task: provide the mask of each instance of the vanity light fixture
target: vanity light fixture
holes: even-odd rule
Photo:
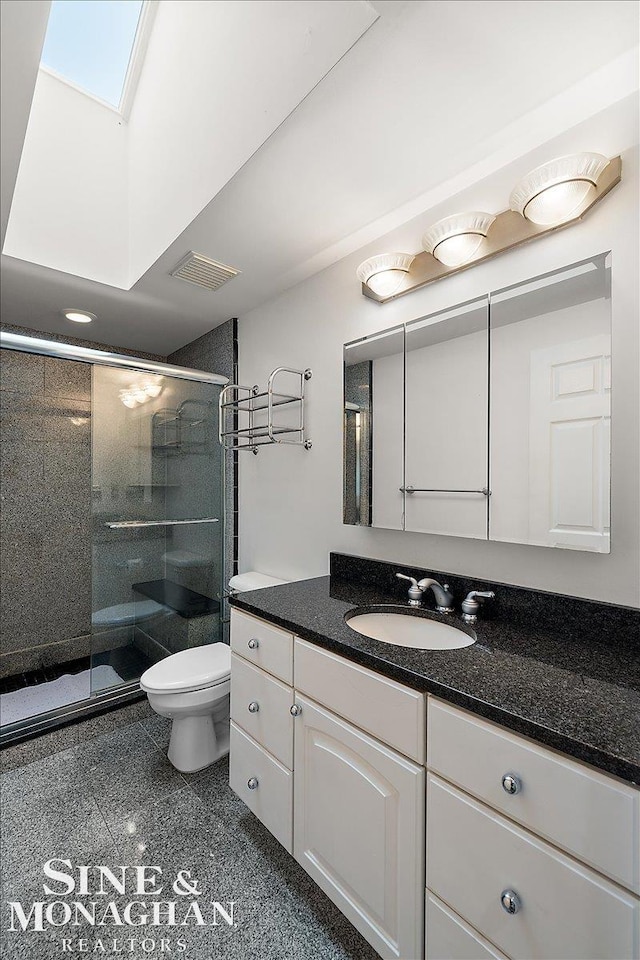
[[[424,234],[422,242],[424,249],[445,265],[454,267],[469,262],[477,252],[495,219],[494,215],[478,212],[452,215],[437,222]]]
[[[464,213],[447,217],[432,225],[423,236],[423,250],[415,255],[397,253],[371,257],[358,266],[357,275],[362,284],[362,295],[381,303],[408,294],[431,283],[476,265],[527,242],[579,221],[620,182],[622,164],[619,155],[610,159],[600,154],[586,152],[556,159],[533,170],[517,184],[511,194],[509,208],[496,215],[479,212]]]
[[[87,311],[83,311],[75,309],[68,309],[63,311],[64,318],[77,323],[89,323],[97,319],[96,315]]]
[[[599,178],[610,161],[600,154],[587,152],[559,158],[537,167],[523,178],[514,189],[510,198],[510,208],[537,225],[554,226],[573,218],[583,207],[585,203],[594,200]]]
[[[386,298],[394,295],[401,287],[416,256],[402,253],[390,253],[372,257],[360,264],[356,271],[358,279],[380,297]]]

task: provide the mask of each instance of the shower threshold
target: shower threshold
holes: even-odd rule
[[[76,722],[88,716],[109,710],[142,696],[139,687],[139,676],[153,662],[139,651],[128,648],[120,648],[92,657],[85,657],[0,680],[0,748]]]

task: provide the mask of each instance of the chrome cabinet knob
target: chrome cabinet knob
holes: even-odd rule
[[[511,795],[514,795],[520,792],[522,785],[520,779],[515,775],[511,773],[506,773],[502,778],[502,786],[505,792]]]
[[[259,645],[259,640],[255,638],[253,638],[248,641],[248,648],[253,650],[258,649]]]
[[[519,897],[515,891],[506,889],[502,892],[500,898],[503,909],[508,913],[512,915],[517,913],[521,905]]]
[[[250,790],[254,790],[258,788],[259,782],[258,784],[258,779],[255,777],[251,777],[247,782],[247,786]]]
[[[251,713],[255,713],[259,712],[259,705],[257,702],[253,701],[248,704],[248,711]]]
[[[302,712],[302,706],[294,703],[290,708],[290,714],[294,717],[300,716]]]

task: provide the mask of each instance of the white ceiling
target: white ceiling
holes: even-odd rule
[[[501,166],[594,112],[628,93],[630,58],[622,56],[637,43],[638,10],[635,3],[593,0],[588,4],[566,0],[522,0],[514,5],[492,0],[374,3],[379,19],[128,291],[3,256],[3,320],[52,332],[71,332],[58,311],[68,305],[86,308],[100,317],[91,327],[92,340],[166,354],[232,316],[238,316],[384,233],[467,185],[470,177],[490,164]],[[171,278],[168,273],[190,248],[239,268],[243,274],[212,294]]]

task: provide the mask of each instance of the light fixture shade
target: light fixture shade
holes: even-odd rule
[[[423,237],[422,243],[425,250],[447,266],[459,266],[471,260],[482,243],[495,219],[494,215],[476,211],[458,214],[442,219],[429,228]]]
[[[510,208],[536,224],[547,226],[562,223],[576,215],[587,199],[595,197],[597,181],[609,162],[608,158],[600,154],[587,152],[558,158],[534,169],[517,184],[510,197]]]
[[[360,264],[356,271],[358,279],[378,295],[384,297],[391,296],[399,290],[416,256],[402,253],[390,253],[372,257]]]

